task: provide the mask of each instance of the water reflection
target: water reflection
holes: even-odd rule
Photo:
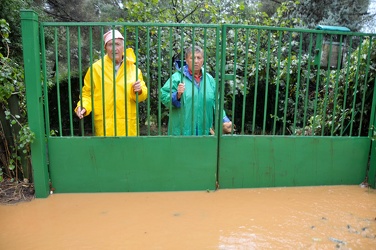
[[[218,249],[221,250],[234,250],[245,249],[249,250],[253,249],[257,249],[258,244],[256,244],[256,241],[257,235],[253,233],[247,232],[233,232],[229,234],[231,235],[224,235],[224,234],[223,230],[220,230],[219,244]],[[239,230],[246,230],[246,228],[244,227],[240,227]]]

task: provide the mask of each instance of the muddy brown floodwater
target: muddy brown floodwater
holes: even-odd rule
[[[321,186],[314,187],[267,188],[185,192],[106,193],[84,194],[54,194],[45,199],[35,199],[29,202],[0,206],[0,250],[27,249],[112,249],[217,249],[222,250],[247,249],[376,249],[376,190],[356,186]]]

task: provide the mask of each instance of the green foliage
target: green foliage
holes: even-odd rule
[[[18,115],[14,115],[8,110],[5,111],[6,118],[9,122],[11,128],[17,127],[18,128],[11,131],[18,131],[18,133],[13,132],[13,137],[14,142],[12,145],[8,145],[9,149],[8,150],[9,153],[8,158],[8,166],[3,166],[7,168],[6,169],[7,177],[9,178],[18,180],[20,178],[30,178],[24,171],[23,161],[26,161],[22,157],[29,159],[30,149],[30,144],[35,140],[35,135],[26,124],[21,123],[22,118]]]
[[[0,27],[1,31],[0,29],[2,39],[2,43],[7,45],[8,44],[10,43],[9,36],[10,31],[9,26],[9,24],[5,21],[7,20],[1,19],[0,22]]]
[[[28,9],[34,6],[34,1],[30,0],[12,0],[10,1],[0,1],[0,20],[4,19],[8,24],[9,29],[7,33],[7,41],[1,41],[8,44],[8,47],[4,47],[0,48],[0,52],[5,56],[11,58],[20,65],[22,61],[22,42],[21,38],[20,15],[20,9]],[[4,25],[3,21],[0,25]],[[4,37],[1,38],[4,39]]]
[[[7,52],[6,56],[0,53],[0,63],[1,67],[0,78],[1,85],[0,86],[0,102],[3,103],[9,98],[11,94],[15,91],[16,87],[13,80],[14,78],[18,79],[22,77],[19,73],[18,69],[20,68],[15,62],[8,58],[9,52],[9,48],[8,44],[10,43],[9,36],[10,28],[9,30],[9,25],[4,19],[0,19],[0,35],[2,44],[4,44],[5,48]]]
[[[323,80],[329,82],[329,87],[338,91],[337,96],[330,92],[325,99],[322,99],[320,104],[322,108],[320,113],[324,114],[324,105],[326,101],[326,106],[335,106],[334,110],[340,111],[341,115],[330,113],[326,114],[327,121],[325,125],[327,131],[334,126],[334,131],[343,130],[344,124],[348,124],[360,122],[365,117],[368,115],[368,110],[372,110],[372,96],[376,72],[376,39],[364,38],[356,48],[348,54],[344,65],[339,74],[334,71],[327,77]],[[351,132],[356,134],[363,129],[366,132],[369,128],[355,127]],[[351,107],[345,109],[343,107]],[[336,83],[338,80],[338,87]]]
[[[369,16],[369,13],[367,13],[370,0],[355,0],[351,1],[335,0],[318,0],[314,1],[308,0],[299,0],[299,8],[294,10],[291,12],[292,16],[298,17],[303,20],[306,27],[311,28],[315,28],[318,24],[337,26],[344,26],[349,28],[353,31],[359,31],[362,26]]]
[[[25,173],[27,163],[30,152],[29,144],[34,140],[34,133],[29,128],[26,121],[26,107],[24,77],[23,67],[18,64],[16,60],[9,58],[10,44],[9,36],[10,30],[9,24],[2,18],[0,21],[0,34],[3,47],[8,53],[4,55],[0,53],[0,63],[1,67],[0,80],[0,110],[4,113],[0,114],[1,120],[0,132],[1,136],[0,150],[4,153],[5,157],[2,158],[0,176],[0,181],[4,179],[4,173],[9,178],[18,180],[18,178],[30,178],[29,173]],[[11,98],[15,96],[18,98]]]
[[[11,94],[17,92],[24,92],[23,75],[23,68],[14,60],[8,57],[9,53],[6,55],[0,54],[0,63],[1,67],[0,78],[0,103],[6,103]],[[10,42],[9,37],[9,33],[10,31],[8,23],[2,18],[0,21],[0,34],[2,43],[6,49],[6,51],[9,51],[9,46]]]
[[[10,123],[11,126],[19,125],[21,128],[18,133],[15,144],[16,150],[22,150],[23,153],[28,153],[29,151],[29,147],[30,143],[32,143],[35,138],[35,134],[30,129],[27,125],[23,125],[20,120],[22,118],[18,115],[13,115],[10,111],[6,110],[5,112],[6,118]]]
[[[6,104],[8,99],[12,94],[19,93],[24,93],[25,89],[23,82],[23,78],[24,74],[23,69],[16,61],[8,57],[9,53],[6,55],[0,54],[0,63],[1,67],[0,80],[1,85],[0,86],[0,103]],[[9,25],[4,19],[0,19],[0,35],[3,46],[9,51],[9,43],[10,45],[9,34],[10,30]]]
[[[310,43],[309,35],[297,32],[277,31],[269,31],[265,29],[235,29],[228,32],[226,39],[227,46],[231,53],[227,53],[226,64],[226,72],[234,71],[237,78],[226,87],[225,103],[229,114],[234,117],[235,124],[242,124],[242,110],[236,109],[233,114],[232,105],[242,107],[244,98],[246,107],[245,120],[245,132],[257,133],[261,130],[271,131],[275,129],[279,130],[271,133],[317,135],[341,135],[345,134],[360,135],[366,135],[369,128],[360,126],[369,122],[367,111],[372,109],[372,92],[375,75],[375,65],[374,47],[370,45],[369,39],[363,42],[353,41],[349,58],[340,71],[316,67],[314,62],[315,40]],[[301,20],[290,17],[300,6],[298,2],[289,1],[282,4],[273,17],[269,18],[265,15],[253,16],[255,24],[260,26],[295,27],[301,25]],[[261,126],[265,126],[263,118],[266,122],[266,129]],[[254,114],[257,119],[252,119]],[[236,68],[234,63],[236,58]],[[265,112],[267,117],[263,117]],[[372,51],[370,55],[366,54]]]
[[[9,98],[12,93],[19,93],[24,91],[23,78],[23,68],[22,68],[15,62],[8,58],[5,58],[0,55],[0,64],[2,68],[2,70],[0,74],[0,83],[3,83],[0,87],[0,102],[2,103],[6,103],[8,98]]]

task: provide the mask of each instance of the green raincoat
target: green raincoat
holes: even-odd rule
[[[113,68],[113,63],[107,54],[103,59],[104,68],[103,72],[104,76],[104,81],[102,84],[102,60],[99,60],[92,65],[86,74],[84,81],[84,86],[82,89],[82,101],[78,102],[76,109],[81,106],[86,109],[85,116],[89,115],[92,111],[94,119],[94,125],[95,135],[100,136],[136,136],[138,123],[136,120],[136,95],[133,90],[132,85],[136,80],[136,57],[132,48],[126,49],[125,58],[126,58],[118,70],[115,80],[115,87],[114,89]],[[148,95],[148,90],[143,79],[141,70],[138,68],[138,78],[141,82],[142,88],[142,92],[138,97],[139,102],[144,101]],[[126,73],[126,83],[123,79]],[[124,72],[124,65],[126,65],[126,72]],[[91,82],[91,68],[93,77]],[[116,91],[116,100],[113,96]],[[116,134],[115,131],[115,118],[116,120]],[[104,103],[102,100],[102,95],[104,95]],[[93,91],[93,98],[90,96]],[[104,134],[104,125],[106,132]],[[104,91],[101,90],[104,86]]]
[[[161,89],[161,95],[162,103],[167,107],[171,107],[169,115],[168,132],[169,135],[209,135],[210,128],[213,126],[213,122],[216,99],[216,83],[214,78],[210,74],[203,72],[199,86],[193,83],[192,76],[188,71],[187,66],[183,66],[183,70],[176,71]],[[185,85],[185,90],[180,100],[176,102],[176,95],[178,86],[182,81]],[[223,110],[223,118],[227,117]]]

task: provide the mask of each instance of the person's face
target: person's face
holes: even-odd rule
[[[122,60],[124,49],[124,42],[122,39],[118,39],[117,37],[117,39],[108,41],[105,46],[105,48],[106,52],[111,59],[111,60],[115,61],[113,59],[113,54],[115,51],[115,60],[116,64],[119,64]],[[113,42],[114,40],[115,46],[115,50],[113,53]]]
[[[186,63],[187,63],[189,69],[193,72],[199,72],[203,64],[204,59],[203,58],[203,54],[199,52],[195,52],[194,55],[194,57],[192,57],[192,54],[188,55],[186,59]],[[194,61],[194,70],[192,70],[192,61]]]

